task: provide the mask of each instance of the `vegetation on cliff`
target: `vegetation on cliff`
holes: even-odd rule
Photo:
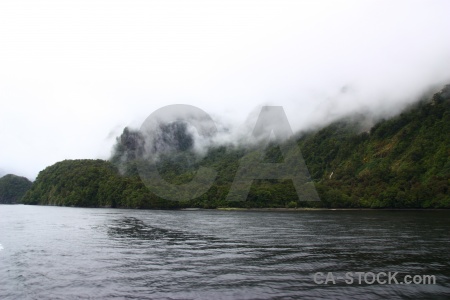
[[[230,202],[226,198],[240,163],[240,159],[252,151],[249,147],[225,146],[212,147],[202,156],[193,151],[193,141],[184,124],[163,125],[160,136],[154,137],[158,143],[153,149],[164,149],[158,155],[158,170],[165,180],[174,184],[188,183],[194,176],[200,166],[213,168],[217,173],[216,181],[206,194],[189,201],[171,201],[158,198],[140,179],[138,169],[145,141],[140,133],[126,128],[117,140],[111,161],[91,160],[77,160],[60,162],[41,171],[31,189],[23,199],[23,203],[99,207],[103,206],[141,208],[170,208],[193,207],[213,208],[220,207],[295,207],[304,206],[336,208],[340,207],[363,208],[450,208],[450,87],[448,86],[430,99],[417,103],[396,117],[378,122],[369,131],[361,129],[360,121],[341,120],[319,130],[298,134],[296,141],[301,151],[320,198],[321,202],[300,202],[291,180],[255,180],[246,201]],[[283,156],[278,145],[270,145],[266,150],[265,158],[267,162],[283,162]]]
[[[32,185],[31,181],[24,177],[17,176],[12,174],[8,174],[0,178],[0,204],[14,204],[19,202],[26,192],[30,189]]]

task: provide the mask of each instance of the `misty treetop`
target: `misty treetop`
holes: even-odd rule
[[[299,202],[291,180],[254,180],[246,201],[229,202],[226,198],[240,163],[240,159],[254,150],[250,147],[218,145],[212,146],[200,155],[194,151],[195,140],[185,123],[177,122],[162,125],[149,142],[139,131],[126,128],[117,140],[110,160],[76,160],[60,162],[41,171],[31,189],[23,199],[23,203],[97,207],[164,208],[200,207],[205,208],[228,207],[297,207],[304,206],[336,208],[450,208],[450,114],[450,87],[448,86],[431,98],[417,103],[391,119],[378,121],[369,131],[361,129],[360,121],[355,119],[341,120],[318,130],[299,134],[296,142],[300,149],[320,198],[321,202]],[[146,149],[158,157],[157,166],[160,174],[168,183],[179,184],[190,182],[200,166],[213,168],[218,174],[212,187],[203,195],[189,201],[171,201],[159,198],[140,180],[138,169],[143,160]],[[265,152],[265,162],[283,162],[283,156],[278,145],[270,143]]]

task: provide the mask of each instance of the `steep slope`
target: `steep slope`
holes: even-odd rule
[[[405,208],[450,207],[449,187],[450,179],[450,87],[448,86],[428,100],[420,102],[394,118],[377,123],[369,132],[358,133],[354,131],[360,126],[346,122],[338,122],[312,134],[303,137],[299,142],[311,174],[318,182],[317,187],[326,206],[335,207],[401,207]]]
[[[200,166],[213,168],[218,174],[214,183],[206,193],[190,201],[171,201],[159,198],[141,182],[138,171],[141,161],[143,140],[139,132],[128,129],[118,138],[111,161],[91,160],[77,160],[60,162],[41,171],[31,189],[23,199],[23,203],[78,206],[102,206],[139,208],[224,207],[297,207],[301,206],[320,207],[385,208],[450,208],[450,116],[450,85],[429,99],[415,104],[396,117],[380,121],[368,131],[361,130],[362,126],[358,121],[341,120],[314,132],[302,133],[296,141],[301,151],[321,201],[317,202],[300,202],[291,180],[254,180],[246,201],[231,202],[226,200],[240,163],[240,158],[252,153],[253,149],[247,147],[219,146],[210,148],[204,156],[198,155],[192,148],[192,142],[184,126],[166,126],[159,137],[156,151],[163,150],[159,155],[158,170],[164,179],[173,184],[182,184],[191,181]],[[266,150],[265,156],[266,162],[283,162],[283,157],[278,145],[271,145]],[[180,142],[176,138],[180,136],[184,139]],[[166,153],[164,149],[173,149]]]

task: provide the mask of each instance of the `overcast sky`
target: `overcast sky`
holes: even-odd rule
[[[0,6],[0,173],[15,173],[34,180],[40,170],[60,160],[80,158],[108,158],[115,138],[125,126],[139,127],[143,120],[156,109],[169,104],[189,104],[199,107],[221,122],[243,123],[248,115],[262,105],[283,105],[294,131],[358,110],[392,112],[413,100],[431,85],[450,83],[450,1],[244,1],[185,1],[121,1],[63,1],[36,1],[2,0]]]

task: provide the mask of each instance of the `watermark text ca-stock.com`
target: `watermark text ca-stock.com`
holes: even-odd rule
[[[354,284],[363,285],[361,284],[369,285],[376,284],[385,285],[389,285],[406,284],[404,285],[417,284],[432,285],[436,284],[436,275],[412,275],[410,274],[402,275],[397,272],[390,272],[348,272],[343,273],[325,272],[318,272],[314,273],[313,278],[314,283],[321,285],[332,285],[340,283],[344,283],[349,285]]]

